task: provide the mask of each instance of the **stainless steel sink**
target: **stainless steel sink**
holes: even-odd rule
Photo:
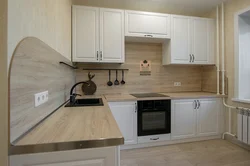
[[[69,101],[69,103],[64,106],[66,107],[79,107],[94,106],[102,106],[104,105],[103,102],[102,98],[94,98],[90,99],[76,99],[74,103],[70,103]]]

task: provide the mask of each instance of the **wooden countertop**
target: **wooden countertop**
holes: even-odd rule
[[[107,103],[106,99],[102,96],[103,100],[104,106],[87,107],[62,107],[40,124],[32,130],[26,135],[15,143],[14,146],[34,145],[45,144],[49,144],[67,142],[85,141],[108,140],[119,140],[115,142],[124,142],[124,139],[115,120]]]
[[[151,98],[153,97],[141,98],[137,98],[129,94],[111,94],[105,95],[105,99],[106,98],[108,102],[112,102],[127,101],[132,101],[149,100],[156,100],[173,99],[185,99],[202,98],[218,98],[227,97],[224,95],[218,95],[214,93],[202,92],[182,92],[178,93],[159,93],[167,96],[165,97],[157,97]]]

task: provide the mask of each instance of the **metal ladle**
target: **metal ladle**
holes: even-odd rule
[[[124,80],[124,70],[122,70],[122,79],[121,83],[123,86],[126,82]]]
[[[112,86],[113,84],[111,80],[111,71],[109,69],[109,80],[107,84],[108,86]]]
[[[119,82],[117,78],[118,78],[118,71],[116,69],[116,80],[114,82],[115,85],[119,85]]]

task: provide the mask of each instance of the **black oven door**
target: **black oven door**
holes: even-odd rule
[[[147,109],[138,108],[138,136],[156,135],[163,134],[167,134],[171,133],[171,110],[170,105],[166,106],[165,104],[165,108],[157,108],[153,106],[152,108],[145,108]]]

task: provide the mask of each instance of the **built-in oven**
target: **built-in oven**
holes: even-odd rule
[[[171,133],[171,100],[151,100],[147,101],[138,101],[138,136],[145,136],[154,135],[167,134]]]

